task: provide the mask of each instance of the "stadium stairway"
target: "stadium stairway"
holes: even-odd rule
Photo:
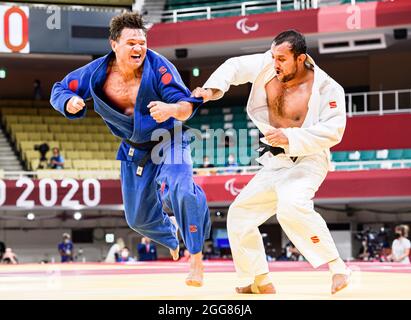
[[[162,12],[163,12],[166,5],[166,0],[146,0],[144,3],[142,12],[147,14],[146,18],[149,18],[149,22],[152,23],[160,23],[162,19]]]
[[[6,171],[22,171],[24,170],[21,164],[13,150],[12,147],[7,139],[4,134],[3,129],[1,129],[0,132],[0,169],[2,169]]]

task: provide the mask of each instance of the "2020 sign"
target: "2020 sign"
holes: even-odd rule
[[[0,52],[15,53],[29,53],[30,48],[29,45],[29,8],[26,6],[0,6]]]
[[[16,207],[23,208],[32,208],[36,206],[50,207],[59,206],[70,208],[75,208],[80,205],[84,205],[90,207],[94,207],[99,205],[101,200],[101,186],[99,181],[95,179],[86,179],[80,182],[74,179],[68,178],[61,180],[54,180],[49,178],[45,178],[37,181],[24,177],[15,181],[15,185],[13,190],[18,190],[17,194],[7,195],[7,184],[2,180],[0,180],[0,207],[11,202],[8,197],[13,198],[12,202]]]

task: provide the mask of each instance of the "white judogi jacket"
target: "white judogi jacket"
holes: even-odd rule
[[[340,85],[317,66],[309,55],[307,61],[314,66],[314,82],[312,88],[312,94],[309,101],[307,115],[301,128],[282,128],[283,133],[288,137],[289,146],[282,146],[289,157],[298,157],[321,153],[325,153],[331,170],[330,155],[330,148],[337,144],[341,141],[346,125],[346,113],[344,89]],[[269,129],[273,128],[269,123],[267,99],[265,88],[265,84],[275,77],[276,73],[271,51],[265,53],[242,56],[228,59],[212,74],[203,87],[221,90],[214,95],[213,100],[217,100],[221,98],[231,85],[240,85],[248,82],[253,83],[247,105],[247,112],[250,118],[261,132],[265,135]],[[261,138],[263,142],[268,144],[265,138]]]

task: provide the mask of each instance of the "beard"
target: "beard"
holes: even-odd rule
[[[296,72],[297,72],[295,69],[295,71],[286,75],[285,75],[280,79],[279,80],[283,83],[285,83],[295,78]]]

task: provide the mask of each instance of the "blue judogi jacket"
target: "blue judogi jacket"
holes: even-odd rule
[[[154,51],[148,49],[143,65],[142,79],[135,103],[133,116],[128,116],[107,100],[103,91],[103,86],[107,76],[107,68],[110,61],[115,55],[113,51],[68,74],[63,80],[54,84],[50,101],[52,106],[66,117],[70,119],[83,118],[86,113],[86,108],[75,114],[67,113],[65,109],[68,100],[73,96],[78,95],[84,100],[93,98],[95,111],[100,115],[115,136],[137,143],[142,143],[150,141],[152,132],[156,129],[162,128],[169,130],[176,124],[181,122],[173,118],[158,124],[150,115],[147,105],[152,101],[161,101],[167,103],[176,103],[180,101],[185,101],[193,103],[193,111],[191,118],[204,100],[190,97],[191,92],[184,84],[176,68],[164,57]],[[128,155],[130,146],[123,141],[116,156],[118,160],[134,160],[139,157],[137,152],[135,157]]]

